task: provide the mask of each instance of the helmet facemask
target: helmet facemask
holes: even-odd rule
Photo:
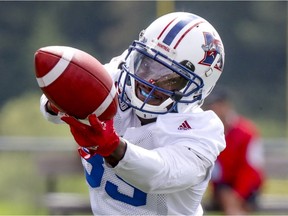
[[[141,33],[138,41],[134,41],[130,47],[119,79],[120,100],[122,100],[122,104],[134,108],[136,114],[140,117],[147,119],[151,119],[156,117],[160,114],[164,114],[169,112],[188,113],[201,106],[204,100],[211,91],[222,73],[224,65],[224,60],[225,56],[223,43],[219,35],[213,26],[206,20],[194,14],[183,12],[175,12],[161,16],[153,22]],[[147,63],[147,68],[144,70],[145,62]]]
[[[130,48],[126,60],[126,64],[123,64],[122,72],[119,81],[122,87],[122,91],[120,97],[123,102],[135,109],[137,115],[142,118],[149,119],[157,117],[158,114],[164,114],[170,112],[178,112],[177,107],[177,103],[192,103],[201,99],[201,89],[203,85],[203,80],[192,71],[195,69],[191,62],[184,60],[179,63],[173,60],[156,50],[138,41],[135,41]],[[123,95],[128,92],[130,96],[126,97]],[[189,66],[190,63],[193,67]]]

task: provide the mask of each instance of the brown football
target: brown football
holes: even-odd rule
[[[94,57],[83,51],[75,48],[64,46],[48,46],[37,50],[34,57],[36,79],[39,86],[48,99],[60,110],[65,113],[80,119],[86,119],[89,114],[95,113],[100,120],[108,120],[114,117],[117,111],[118,104],[117,93],[113,80],[102,64]]]

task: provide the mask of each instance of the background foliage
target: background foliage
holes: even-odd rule
[[[35,80],[34,73],[33,58],[35,51],[41,47],[52,45],[63,45],[72,46],[83,50],[91,54],[104,63],[120,53],[127,48],[132,41],[138,37],[138,33],[157,17],[156,10],[156,2],[152,1],[55,1],[38,1],[26,2],[1,1],[0,6],[0,84],[1,88],[0,95],[0,109],[5,109],[1,114],[14,110],[11,115],[28,115],[29,107],[16,106],[13,110],[4,106],[12,99],[26,98],[27,92],[41,93]],[[277,125],[276,135],[285,136],[287,115],[286,102],[287,96],[285,92],[286,86],[286,75],[287,1],[223,1],[219,2],[201,1],[175,1],[175,10],[192,12],[204,17],[213,24],[223,38],[226,54],[226,60],[224,72],[218,83],[230,88],[234,95],[234,100],[240,112],[249,116],[256,120],[266,135],[272,136],[271,130],[265,128]],[[11,134],[1,121],[0,135]],[[37,115],[35,109],[32,115]]]

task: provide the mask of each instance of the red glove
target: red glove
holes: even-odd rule
[[[113,119],[109,120],[105,122],[101,122],[96,116],[95,114],[90,114],[88,118],[90,125],[85,124],[70,116],[64,116],[60,118],[70,126],[70,130],[76,142],[82,147],[89,149],[90,153],[98,154],[104,157],[109,156],[116,149],[120,142],[120,138],[115,131],[113,124]],[[82,157],[84,155],[79,152]]]

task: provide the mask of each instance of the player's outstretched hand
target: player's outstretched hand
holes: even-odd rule
[[[103,122],[98,119],[95,114],[90,114],[88,118],[90,125],[85,124],[70,116],[64,116],[60,118],[70,126],[70,130],[75,140],[80,146],[88,149],[92,152],[100,155],[106,157],[110,155],[117,147],[119,145],[120,139],[115,130],[113,123],[113,119]]]

